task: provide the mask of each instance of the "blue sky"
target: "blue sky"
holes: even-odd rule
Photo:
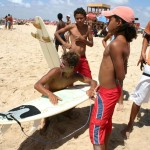
[[[58,13],[62,13],[64,16],[64,21],[66,21],[65,15],[66,16],[67,14],[71,15],[71,18],[74,22],[73,16],[73,12],[76,8],[81,7],[85,8],[86,9],[87,4],[92,3],[103,3],[111,5],[111,8],[114,8],[116,6],[123,5],[127,6],[132,7],[136,15],[135,16],[139,18],[139,21],[143,27],[147,24],[146,23],[150,20],[150,0],[0,0],[0,17],[3,17],[9,13],[13,16],[13,17],[26,19],[33,18],[38,15],[39,16],[40,16],[44,19],[53,20],[57,20],[57,15]]]

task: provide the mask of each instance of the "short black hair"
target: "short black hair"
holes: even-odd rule
[[[77,8],[74,12],[74,16],[75,18],[76,14],[82,14],[85,18],[86,16],[86,11],[81,7],[82,8]]]
[[[77,53],[69,51],[69,52],[63,54],[61,58],[66,61],[69,65],[69,66],[76,67],[79,62],[79,55]]]
[[[63,16],[60,12],[57,16],[59,20],[62,20]]]

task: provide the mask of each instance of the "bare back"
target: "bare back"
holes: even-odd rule
[[[101,64],[99,74],[99,81],[101,86],[108,88],[113,88],[117,86],[118,82],[118,80],[120,81],[124,79],[125,74],[126,70],[126,66],[125,66],[130,53],[129,45],[124,38],[124,37],[121,36],[121,40],[120,41],[120,37],[115,39],[115,40],[110,43],[106,48],[103,54],[103,58]]]
[[[73,75],[68,78],[64,76],[66,75],[62,72],[61,73],[61,69],[59,68],[55,68],[49,72],[47,76],[48,76],[49,80],[48,79],[45,85],[45,88],[53,92],[64,89],[65,88],[66,88],[71,85],[76,81],[77,81],[79,77],[77,73],[71,74]]]
[[[65,26],[65,22],[60,20],[57,25],[56,31],[61,29],[62,28],[66,27]]]

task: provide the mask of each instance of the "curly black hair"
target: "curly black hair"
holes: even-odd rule
[[[136,29],[134,23],[129,23],[124,20],[118,16],[116,15],[113,16],[117,21],[120,20],[122,21],[122,25],[118,27],[117,32],[117,34],[121,34],[124,35],[127,41],[128,42],[132,42],[132,40],[137,38],[137,34]]]
[[[77,8],[74,12],[74,16],[75,18],[76,14],[82,14],[85,18],[86,16],[86,11],[81,7],[82,8]]]
[[[68,52],[63,54],[61,58],[66,61],[69,65],[69,66],[74,67],[76,67],[79,62],[79,55],[77,53],[73,52],[69,52],[71,51]]]

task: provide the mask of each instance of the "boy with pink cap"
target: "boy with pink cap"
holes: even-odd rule
[[[110,11],[103,11],[102,14],[103,15],[109,18],[108,28],[108,32],[115,36],[115,38],[105,49],[100,67],[99,74],[99,81],[100,85],[97,89],[97,97],[96,97],[94,106],[92,112],[90,123],[90,129],[89,127],[90,137],[91,141],[95,150],[107,150],[108,141],[112,130],[112,117],[114,110],[116,104],[121,94],[121,87],[120,83],[124,80],[126,71],[127,69],[127,62],[130,52],[129,47],[129,43],[134,39],[132,38],[136,38],[136,31],[133,23],[134,19],[134,13],[132,9],[128,7],[123,6],[119,6]]]

